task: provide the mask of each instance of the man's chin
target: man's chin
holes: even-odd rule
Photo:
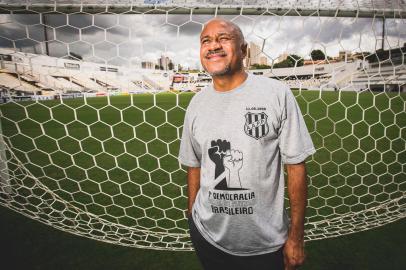
[[[221,76],[225,75],[230,74],[231,70],[232,69],[228,66],[224,67],[226,68],[220,69],[206,69],[207,72],[212,76]]]

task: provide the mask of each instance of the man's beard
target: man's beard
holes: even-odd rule
[[[231,66],[232,65],[228,64],[221,70],[215,71],[214,72],[210,72],[205,68],[208,73],[212,76],[221,76],[229,74],[231,74]]]

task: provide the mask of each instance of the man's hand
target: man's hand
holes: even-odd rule
[[[197,194],[200,188],[200,168],[198,167],[188,167],[187,174],[187,180],[188,200],[188,209],[187,214],[189,217],[192,213],[193,204],[194,204]]]
[[[291,219],[288,236],[284,249],[285,265],[285,270],[289,270],[294,269],[298,266],[303,264],[305,259],[304,246],[304,229],[305,213],[307,202],[307,184],[305,163],[303,162],[298,164],[288,164],[286,165],[288,177],[288,194],[290,201],[290,205]]]
[[[304,240],[294,239],[292,237],[288,237],[287,241],[285,243],[283,252],[284,256],[285,270],[293,270],[297,267],[303,264],[306,256],[304,250]]]

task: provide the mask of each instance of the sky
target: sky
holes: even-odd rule
[[[42,54],[46,53],[45,41],[48,40],[48,47],[50,56],[63,57],[71,53],[82,56],[84,60],[115,65],[139,65],[141,61],[151,61],[156,62],[161,55],[166,55],[177,64],[191,68],[200,68],[199,53],[199,35],[204,23],[213,18],[214,15],[187,15],[165,14],[161,15],[141,14],[124,15],[106,14],[100,15],[78,14],[47,14],[42,24],[40,14],[27,14],[17,15],[0,14],[0,48],[14,48],[21,51]],[[272,16],[267,15],[255,16],[218,16],[230,20],[240,26],[247,41],[255,43],[261,47],[263,55],[267,57],[269,64],[283,53],[296,54],[307,59],[313,49],[320,49],[330,56],[337,56],[339,51],[344,50],[355,52],[365,51],[372,52],[381,47],[382,25],[382,20],[378,18],[351,18]],[[406,41],[406,19],[386,19],[385,49],[402,46]]]

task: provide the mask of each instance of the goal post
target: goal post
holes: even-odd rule
[[[120,0],[54,1],[31,0],[20,3],[3,0],[0,5],[0,205],[58,229],[93,239],[121,245],[161,250],[192,250],[186,218],[186,173],[177,158],[185,111],[193,95],[212,82],[199,63],[199,34],[205,22],[216,17],[227,18],[241,27],[249,47],[249,52],[244,64],[249,73],[283,81],[290,86],[300,107],[317,151],[307,162],[309,178],[309,192],[306,219],[306,241],[329,238],[375,228],[405,217],[406,164],[406,70],[405,63],[406,41],[406,8],[403,1],[336,1],[330,0],[308,1],[175,1]]]

